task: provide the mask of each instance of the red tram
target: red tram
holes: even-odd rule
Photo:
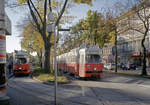
[[[21,74],[29,75],[30,73],[30,67],[28,54],[24,51],[15,51],[14,58],[13,71],[14,75]]]
[[[78,48],[74,49],[67,53],[57,56],[57,64],[58,70],[60,70],[64,72],[69,72],[67,73],[73,74],[77,76],[85,78],[96,77],[100,78],[102,75],[103,62],[102,64],[101,61],[101,49],[96,46],[92,46],[94,47],[85,48],[87,47],[83,48]]]

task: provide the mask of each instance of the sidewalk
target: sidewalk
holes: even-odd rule
[[[125,73],[138,74],[140,75],[142,71],[142,68],[138,68],[137,70],[124,70],[118,69],[118,72]],[[147,72],[149,76],[150,74],[150,68],[147,68]]]
[[[3,89],[5,90],[1,92],[0,90],[0,105],[9,105],[9,102],[10,98],[11,97],[7,96],[7,90]],[[6,71],[6,79],[8,79],[12,77],[13,76],[13,72],[9,73],[8,68]]]
[[[141,72],[141,70],[118,70],[118,71],[116,74],[115,71],[110,70],[106,70],[102,73],[104,74],[101,80],[104,82],[107,82],[120,83],[135,84],[146,85],[150,86],[150,79],[148,78],[147,78],[140,76]],[[148,68],[147,72],[149,76],[150,74],[150,70]]]

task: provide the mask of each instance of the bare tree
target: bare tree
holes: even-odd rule
[[[132,6],[132,4],[130,4],[130,0],[125,1],[127,2],[117,2],[115,3],[113,8],[112,9],[108,9],[107,13],[106,11],[106,16],[111,32],[113,32],[114,41],[115,57],[115,72],[119,71],[118,70],[118,65],[117,67],[118,61],[118,40],[119,36],[125,33],[129,30],[127,26],[125,25],[128,25],[124,22],[127,22],[122,19],[124,19],[126,15],[126,11],[128,11]]]
[[[150,15],[149,9],[150,3],[150,1],[148,0],[136,0],[137,5],[136,3],[133,8],[129,11],[128,20],[128,28],[131,30],[133,30],[141,34],[142,35],[143,35],[141,43],[142,49],[143,51],[142,54],[143,52],[142,57],[143,55],[142,70],[141,75],[147,75],[146,66],[146,50],[147,50],[145,46],[145,40],[147,36],[149,31]]]
[[[113,32],[113,36],[111,37],[114,37],[114,42],[115,56],[115,70],[116,74],[118,70],[118,65],[117,67],[118,61],[118,47],[117,49],[118,41],[118,36],[126,31],[126,29],[122,30],[121,28],[120,30],[120,27],[122,23],[120,21],[120,17],[118,16],[120,12],[121,13],[122,12],[120,8],[119,10],[119,8],[115,6],[115,8],[113,10],[111,9],[108,10],[106,14],[107,23],[109,28],[110,32]],[[116,4],[119,5],[121,4]]]

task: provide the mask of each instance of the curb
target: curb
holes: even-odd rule
[[[30,75],[30,77],[34,80],[39,82],[43,84],[50,85],[54,85],[54,82],[45,82],[40,80],[34,76],[33,77],[34,70],[33,70]],[[60,84],[67,84],[71,83],[71,80],[68,79],[68,82],[60,82],[62,83],[57,82],[58,86]],[[66,78],[68,78],[67,76]]]
[[[2,101],[0,98],[0,105],[10,105],[10,101],[9,103],[10,97],[9,100],[7,95],[4,100],[3,98]],[[6,100],[6,98],[7,98],[7,99]]]
[[[117,75],[121,75],[130,77],[134,77],[141,78],[150,79],[150,75],[146,76],[142,76],[138,74],[127,73],[123,72],[119,72],[115,73],[116,72],[103,71],[104,73]]]
[[[15,75],[11,74],[8,78],[9,79],[13,77]]]
[[[54,82],[44,82],[40,80],[33,76],[32,75],[32,79],[41,83],[48,85],[54,85]],[[57,82],[58,85],[62,84],[62,85],[71,83],[71,81],[67,81],[69,82],[60,82],[62,83]]]
[[[9,100],[10,102],[10,97],[9,97],[4,93],[0,93],[1,97],[0,95],[0,105],[10,105]]]
[[[0,93],[0,105],[10,105],[10,101],[9,103],[10,100],[10,97],[8,96],[7,95],[5,91],[4,93]],[[11,76],[10,74],[7,78],[7,81],[14,76],[13,75],[12,73]]]

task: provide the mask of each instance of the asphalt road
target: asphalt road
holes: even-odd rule
[[[59,85],[58,88],[58,101],[59,105],[150,105],[150,94],[149,89],[150,91],[150,85],[134,82],[131,83],[118,81],[107,81],[110,79],[106,78],[112,75],[105,75],[100,81],[88,80],[87,81],[83,80],[79,80],[73,79],[72,83],[64,85]],[[8,94],[11,98],[10,102],[11,104],[9,105],[55,105],[53,104],[54,96],[54,87],[53,85],[49,85],[43,84],[39,82],[36,82],[29,77],[12,77],[8,82]],[[133,80],[136,78],[124,77],[125,78],[124,80]],[[122,77],[118,76],[112,76],[112,78],[117,80],[118,79]],[[140,78],[139,81],[141,80]]]

